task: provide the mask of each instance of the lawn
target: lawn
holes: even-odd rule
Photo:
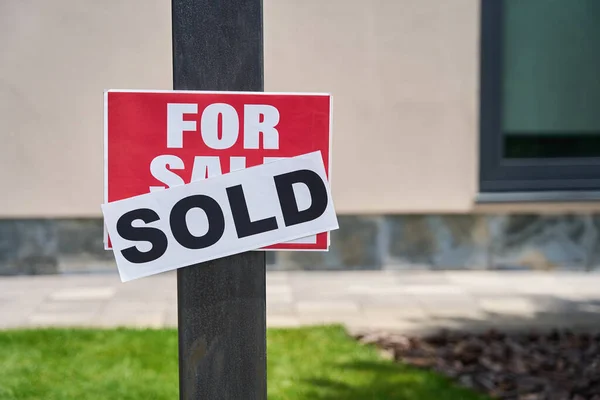
[[[135,400],[178,399],[177,366],[177,335],[175,330],[85,330],[38,330],[0,331],[0,400],[95,400],[102,399]],[[360,345],[350,338],[338,327],[312,327],[303,329],[268,330],[268,384],[269,400],[360,400],[377,399],[386,400],[401,399],[472,400],[484,398],[464,389],[458,388],[445,379],[435,374],[395,364],[381,358],[373,348]]]

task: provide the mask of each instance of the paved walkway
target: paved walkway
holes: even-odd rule
[[[600,328],[600,273],[482,272],[444,272],[379,271],[375,272],[269,272],[267,278],[267,298],[268,326],[283,327],[328,323],[341,323],[352,329],[390,329],[407,332],[428,331],[440,328],[487,328],[493,326],[505,329],[542,328],[557,326],[578,329]],[[47,326],[121,326],[152,327],[177,326],[175,273],[167,273],[122,284],[116,275],[96,275],[9,277],[0,277],[0,328]]]

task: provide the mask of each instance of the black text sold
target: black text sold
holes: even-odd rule
[[[122,280],[126,281],[237,253],[336,229],[338,226],[320,153],[317,152],[278,161],[216,177],[208,180],[196,182],[103,205],[103,212]]]

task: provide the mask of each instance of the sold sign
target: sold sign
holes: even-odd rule
[[[321,152],[307,154],[237,171],[210,179],[179,186],[102,205],[105,224],[110,235],[117,264],[122,282],[178,268],[319,233],[338,229],[337,222]]]

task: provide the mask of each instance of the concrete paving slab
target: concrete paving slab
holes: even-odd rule
[[[600,273],[558,273],[479,271],[382,271],[288,272],[267,273],[267,322],[269,326],[291,327],[309,324],[340,323],[350,327],[412,331],[437,329],[444,327],[455,329],[492,326],[523,330],[533,327],[569,326],[600,329]],[[45,326],[90,326],[173,327],[177,326],[176,274],[172,272],[122,284],[116,274],[59,276],[0,277],[0,329]]]
[[[112,298],[116,292],[115,287],[77,287],[73,288],[67,288],[52,292],[49,297],[51,300],[60,301],[75,301],[98,300],[106,300]]]
[[[296,317],[285,315],[267,315],[267,326],[273,328],[293,328],[298,327],[302,325],[298,317]]]
[[[350,301],[300,301],[296,303],[296,309],[299,314],[312,314],[319,315],[328,314],[335,315],[339,313],[345,313],[356,314],[360,312],[358,304]]]

